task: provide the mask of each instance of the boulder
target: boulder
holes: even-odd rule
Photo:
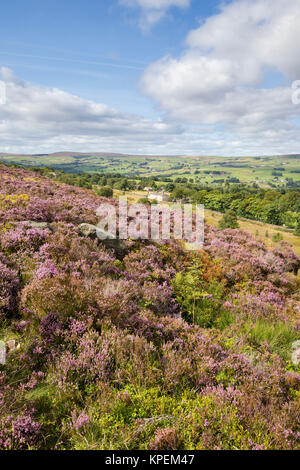
[[[18,343],[13,339],[14,340],[8,340],[7,343],[6,342],[9,352],[12,352],[20,349],[20,344]]]
[[[16,348],[16,344],[15,340],[8,340],[7,342],[7,346],[9,350],[10,351],[14,351]]]
[[[80,232],[83,236],[95,239],[97,238],[97,227],[94,225],[86,223],[83,223],[79,225]]]
[[[53,229],[50,223],[46,222],[32,221],[25,220],[27,221],[9,221],[8,224],[15,227],[21,224],[24,225],[30,226],[31,228],[42,229],[48,229],[52,231],[53,231]]]
[[[27,221],[24,221],[24,223],[28,225],[32,228],[41,229],[47,229],[52,230],[52,229],[51,225],[47,222],[28,221]]]
[[[127,247],[124,241],[120,239],[114,237],[96,226],[91,224],[84,223],[79,226],[80,232],[83,236],[88,237],[92,239],[96,239],[106,247],[106,248],[114,250],[118,258],[123,258],[127,251]]]

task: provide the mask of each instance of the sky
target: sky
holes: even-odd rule
[[[292,87],[293,82],[300,80],[300,0],[238,0],[234,1],[196,0],[40,0],[11,0],[2,2],[0,20],[0,153],[48,153],[57,151],[108,152],[161,155],[262,155],[300,153],[300,104],[291,97],[300,98],[300,82]]]

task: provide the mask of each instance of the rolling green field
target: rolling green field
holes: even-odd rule
[[[300,155],[249,157],[218,157],[196,156],[192,157],[180,156],[141,156],[93,154],[57,153],[59,154],[35,155],[8,155],[0,154],[0,160],[4,163],[14,163],[28,167],[47,167],[71,173],[84,173],[117,174],[131,178],[138,184],[141,178],[161,177],[157,183],[158,187],[164,185],[166,181],[184,183],[183,178],[188,183],[205,184],[218,187],[227,181],[251,184],[255,183],[259,186],[265,188],[290,186],[294,182],[297,187],[300,183]],[[239,223],[241,228],[251,233],[256,239],[264,241],[268,247],[274,246],[272,238],[279,230],[284,240],[292,244],[296,253],[300,255],[300,237],[295,235],[291,230],[282,227],[240,217]],[[206,208],[206,219],[209,224],[217,226],[222,214]],[[137,202],[139,198],[147,196],[147,192],[135,189],[126,192],[130,202]],[[114,197],[123,193],[114,188]]]
[[[180,156],[140,156],[93,154],[78,154],[65,152],[65,153],[38,155],[10,155],[0,154],[0,160],[4,163],[15,163],[27,166],[46,166],[72,173],[82,172],[111,173],[118,173],[130,177],[145,177],[164,176],[173,180],[179,177],[192,178],[196,184],[198,182],[210,184],[217,183],[235,178],[242,182],[251,184],[256,183],[261,186],[282,185],[286,183],[288,179],[300,182],[300,155],[249,157],[220,157],[196,156],[192,157]]]

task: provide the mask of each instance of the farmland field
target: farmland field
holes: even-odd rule
[[[159,176],[174,179],[179,177],[192,178],[195,182],[213,184],[232,179],[251,184],[256,183],[261,186],[280,185],[284,184],[289,180],[300,181],[300,155],[267,156],[247,157],[183,156],[138,156],[111,154],[82,154],[63,152],[62,153],[38,155],[10,155],[0,154],[0,160],[4,163],[15,163],[26,166],[46,166],[72,173],[84,172],[95,173],[117,173],[130,177],[150,177]]]

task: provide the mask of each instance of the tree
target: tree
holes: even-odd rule
[[[173,191],[171,195],[173,199],[182,199],[187,196],[187,192],[186,188],[177,186]]]
[[[295,231],[295,234],[298,236],[300,236],[300,219],[299,217]]]
[[[227,210],[229,211],[226,211],[222,218],[219,222],[219,228],[222,229],[230,228],[233,229],[239,228],[239,223],[238,225],[237,217],[236,213],[232,210]]]
[[[171,182],[167,184],[165,188],[167,192],[172,192],[174,190],[175,186],[175,184]]]
[[[282,223],[291,228],[295,228],[297,226],[298,214],[297,212],[289,211],[291,210],[286,210],[286,211],[282,213],[281,220]]]
[[[115,184],[115,188],[117,189],[126,191],[128,188],[128,182],[127,178],[123,178]]]
[[[113,190],[109,187],[105,186],[107,187],[101,187],[100,189],[96,190],[96,194],[103,197],[109,198],[113,196]]]

